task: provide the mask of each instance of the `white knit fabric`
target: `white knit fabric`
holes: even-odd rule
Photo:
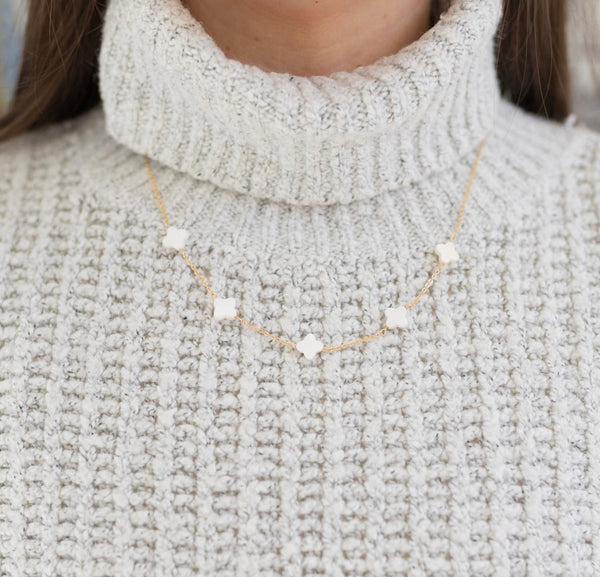
[[[498,100],[492,41],[501,13],[500,0],[468,3],[445,17],[409,47],[358,70],[311,78],[269,73],[225,57],[210,36],[199,29],[199,24],[179,2],[121,0],[111,5],[101,57],[101,85],[109,134],[137,152],[145,153],[171,167],[217,185],[258,197],[306,205],[345,203],[374,196],[421,180],[437,164],[437,170],[446,170],[475,147],[492,121]]]
[[[110,0],[99,58],[102,105],[78,118],[21,136],[0,146],[0,576],[220,577],[597,576],[600,570],[600,135],[582,125],[569,126],[528,114],[502,98],[495,74],[493,52],[502,0],[456,0],[431,30],[396,54],[350,72],[308,78],[272,73],[228,59],[177,0]],[[214,320],[212,299],[178,253],[162,244],[166,231],[141,155],[148,154],[173,227],[188,230],[185,248],[221,298],[233,298],[242,317],[295,343],[310,333],[330,347],[377,331],[385,324],[384,310],[412,300],[438,265],[434,247],[450,239],[480,140],[491,129],[455,245],[461,259],[449,264],[410,313],[410,324],[361,345],[307,358],[233,320]]]

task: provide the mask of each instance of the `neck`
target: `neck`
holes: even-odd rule
[[[416,40],[430,27],[431,0],[372,0],[365,2],[354,0],[316,0],[312,3],[305,0],[256,0],[250,3],[245,0],[183,0],[184,4],[229,58],[257,66],[266,71],[285,72],[298,76],[327,75],[335,71],[351,71],[360,66],[372,63],[384,56],[392,54]]]

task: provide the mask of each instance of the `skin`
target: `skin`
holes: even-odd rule
[[[203,26],[227,57],[257,66],[266,71],[283,72],[299,76],[326,75],[336,71],[351,71],[359,66],[370,64],[384,56],[393,54],[417,39],[430,27],[431,0],[182,0],[183,4]]]

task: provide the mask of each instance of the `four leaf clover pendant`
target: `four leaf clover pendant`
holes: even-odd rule
[[[395,307],[388,307],[384,311],[386,321],[384,329],[406,329],[409,323],[408,307],[403,305]],[[215,296],[213,303],[213,316],[217,321],[229,320],[238,318],[235,298],[220,298]],[[312,360],[325,349],[323,342],[317,339],[314,334],[310,333],[293,345],[307,359]],[[166,234],[163,238],[163,247],[183,251],[188,235],[186,230],[168,226]],[[459,257],[453,241],[437,244],[434,251],[438,256],[440,266],[457,261]]]

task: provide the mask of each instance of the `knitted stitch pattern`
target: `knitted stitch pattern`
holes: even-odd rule
[[[492,53],[501,0],[457,0],[428,33],[398,53],[352,72],[306,79],[271,73],[227,59],[177,0],[112,0],[107,13],[100,57],[102,105],[77,118],[28,133],[0,145],[0,576],[148,577],[345,577],[598,576],[600,569],[600,135],[581,125],[569,126],[526,113],[500,96]],[[140,154],[148,154],[173,225],[190,231],[186,250],[220,296],[235,296],[242,316],[295,342],[309,331],[331,346],[381,329],[384,309],[413,299],[438,263],[432,248],[451,234],[480,139],[491,128],[457,240],[460,260],[447,267],[410,314],[410,326],[369,342],[309,360],[234,321],[215,321],[210,298],[178,253],[161,246],[165,228]]]

